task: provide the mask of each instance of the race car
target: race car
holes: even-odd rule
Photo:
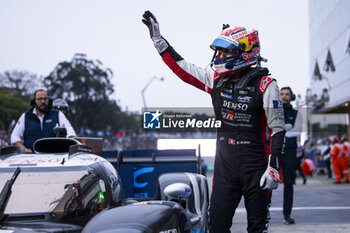
[[[19,147],[9,147],[1,149],[0,162],[0,230],[29,230],[43,232],[80,232],[89,220],[103,209],[112,208],[124,205],[124,195],[118,175],[113,166],[105,159],[92,153],[90,148],[73,139],[61,138],[47,138],[36,141],[34,145],[35,154],[28,154],[22,153]]]
[[[95,216],[86,226],[83,230],[83,233],[123,233],[127,232],[134,233],[191,233],[202,233],[207,232],[208,220],[208,186],[206,178],[202,175],[190,173],[165,173],[159,177],[157,185],[157,192],[154,200],[150,200],[138,202],[132,201],[124,206],[104,211]]]
[[[126,198],[117,171],[109,161],[93,153],[92,149],[76,140],[65,138],[44,138],[35,142],[34,147],[35,154],[26,154],[16,146],[1,148],[0,159],[0,231],[11,232],[95,232],[167,232],[206,232],[208,223],[208,185],[205,177],[198,174],[181,172],[177,173],[165,173],[158,178],[156,196],[146,199]]]

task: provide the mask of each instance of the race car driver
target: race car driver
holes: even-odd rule
[[[235,211],[243,194],[248,217],[248,232],[262,232],[267,230],[266,221],[268,210],[268,195],[269,191],[277,188],[279,183],[278,164],[278,157],[281,156],[285,132],[284,127],[284,118],[283,105],[281,101],[276,80],[268,76],[269,72],[267,68],[260,67],[260,45],[257,30],[252,30],[242,27],[229,28],[226,24],[224,29],[210,46],[215,52],[210,67],[203,69],[183,59],[160,34],[159,25],[154,15],[147,10],[143,15],[143,22],[148,28],[155,47],[168,67],[185,82],[190,84],[211,95],[217,120],[221,120],[222,124],[221,128],[217,129],[217,144],[214,169],[214,177],[210,208],[210,221],[209,232],[229,233]],[[271,131],[271,151],[269,151],[266,142],[266,127]]]

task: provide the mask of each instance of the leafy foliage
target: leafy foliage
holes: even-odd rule
[[[33,94],[34,90],[35,90],[39,89],[44,87],[43,86],[41,82],[41,77],[36,74],[34,74],[24,70],[14,70],[10,71],[5,71],[4,73],[0,73],[0,87],[6,88],[13,93],[17,93],[17,95],[21,98],[26,101],[29,101]]]
[[[70,107],[70,119],[74,128],[78,131],[87,129],[95,131],[114,131],[125,127],[117,121],[124,116],[120,108],[114,100],[110,100],[109,97],[114,91],[113,85],[110,81],[113,76],[113,72],[109,69],[104,67],[100,61],[88,60],[85,54],[75,54],[70,62],[60,62],[50,74],[50,75],[44,78],[44,83],[52,98],[62,98],[66,100]]]
[[[89,60],[85,54],[75,54],[71,61],[66,61],[60,62],[48,76],[42,77],[27,71],[13,70],[0,73],[0,130],[5,130],[8,135],[11,130],[11,126],[20,116],[24,112],[30,108],[29,100],[33,97],[33,92],[38,89],[43,88],[47,90],[51,98],[62,98],[68,102],[69,106],[69,113],[68,117],[74,128],[78,133],[83,130],[110,132],[134,132],[140,130],[140,115],[126,112],[122,112],[116,101],[108,98],[115,91],[111,82],[114,73],[109,69],[104,67],[100,61],[96,60]]]
[[[113,72],[109,69],[104,68],[101,62],[99,61],[88,60],[85,54],[75,54],[70,62],[60,62],[50,74],[50,75],[44,78],[44,84],[52,97],[59,97],[72,102],[84,99],[95,101],[103,99],[108,99],[108,96],[114,92],[113,86],[110,82],[110,80],[113,76]]]
[[[0,128],[6,131],[6,133],[9,133],[11,127],[11,123],[17,120],[23,112],[27,110],[30,107],[28,102],[23,100],[16,92],[11,92],[9,89],[5,88],[0,88]]]
[[[33,91],[42,87],[40,80],[42,78],[37,75],[24,70],[11,70],[0,73],[0,129],[5,130],[6,134],[10,133],[12,124],[17,121],[22,113],[30,108],[29,100],[32,99]]]

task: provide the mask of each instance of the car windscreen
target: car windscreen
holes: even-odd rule
[[[52,212],[56,213],[69,212],[75,212],[85,208],[93,202],[96,202],[101,189],[99,177],[86,167],[80,168],[77,167],[69,170],[59,169],[22,169],[22,172],[18,176],[12,187],[12,191],[3,214],[16,214],[25,215],[33,213],[47,213]],[[6,181],[10,179],[14,171],[11,169],[0,169],[0,190],[6,183]]]

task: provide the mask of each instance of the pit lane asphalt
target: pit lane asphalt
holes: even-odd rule
[[[350,184],[343,183],[339,185],[333,184],[333,180],[326,179],[324,175],[319,175],[309,178],[306,185],[302,185],[302,179],[298,178],[294,187],[294,201],[292,215],[297,224],[289,225],[283,224],[283,215],[282,211],[283,201],[283,184],[280,184],[278,189],[273,191],[272,200],[272,205],[270,210],[271,214],[271,220],[269,229],[269,233],[337,233],[350,233]],[[231,233],[237,233],[246,232],[247,222],[247,217],[244,205],[243,197],[236,211],[231,229]],[[209,190],[212,183],[212,174],[208,173]]]

